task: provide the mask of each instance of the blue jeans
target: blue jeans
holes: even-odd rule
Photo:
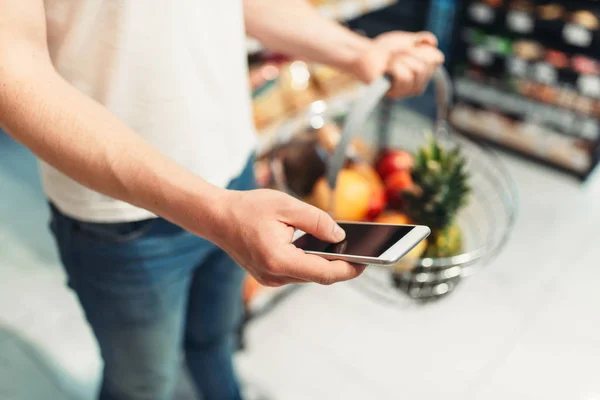
[[[241,287],[245,272],[220,248],[162,219],[154,219],[130,223],[105,224],[81,222],[65,216],[51,205],[52,213],[51,227],[57,242],[62,262],[67,272],[69,285],[75,292],[98,341],[104,363],[103,378],[99,396],[101,400],[159,400],[170,399],[177,382],[183,356],[197,389],[206,400],[225,400],[241,398],[232,363],[232,356],[236,343],[236,334],[243,317]],[[236,190],[250,190],[256,187],[251,161],[242,174],[230,184],[229,188]]]

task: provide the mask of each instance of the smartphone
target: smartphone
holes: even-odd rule
[[[352,263],[374,265],[391,266],[397,263],[418,244],[429,236],[431,232],[428,227],[416,225],[399,225],[372,223],[339,222],[340,227],[346,232],[346,239],[339,243],[331,243],[322,241],[301,231],[296,231],[293,244],[307,253],[317,255],[330,260],[340,260]]]

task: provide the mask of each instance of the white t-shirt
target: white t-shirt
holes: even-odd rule
[[[49,48],[54,65],[62,76],[81,91],[98,101],[153,145],[182,165],[213,184],[223,187],[240,172],[254,149],[256,138],[253,129],[247,67],[242,1],[175,0],[45,0]],[[81,220],[100,222],[124,222],[153,217],[151,213],[105,196],[85,188],[44,163],[41,164],[43,186],[50,200],[64,213]]]

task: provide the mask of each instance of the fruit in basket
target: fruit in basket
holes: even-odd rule
[[[377,223],[387,224],[402,225],[410,225],[411,223],[410,219],[404,214],[399,212],[393,211],[386,211],[376,218],[375,221]]]
[[[420,149],[417,154],[412,172],[412,178],[414,185],[413,189],[405,191],[403,196],[405,210],[409,217],[420,224],[427,225],[433,230],[441,230],[451,225],[454,221],[456,215],[461,208],[467,204],[470,188],[468,183],[469,175],[466,170],[466,160],[459,148],[451,150],[445,149],[434,137],[430,135],[428,145]]]
[[[365,162],[356,162],[351,164],[350,169],[358,173],[368,180],[371,185],[375,188],[380,189],[384,189],[384,185],[383,182],[373,167],[369,164]]]
[[[459,226],[454,224],[446,228],[434,232],[430,238],[429,243],[425,252],[425,257],[438,258],[442,258],[451,257],[460,254],[463,249],[463,237],[462,232]]]
[[[372,220],[379,216],[387,207],[387,197],[384,185],[379,176],[372,166],[365,162],[356,162],[351,165],[351,170],[357,172],[367,179],[372,189],[372,193],[367,214],[367,220]]]
[[[362,221],[366,219],[370,209],[373,192],[373,188],[367,179],[359,173],[349,168],[345,168],[340,171],[334,196],[325,177],[321,177],[315,185],[311,194],[305,201],[325,211],[329,212],[332,205],[335,219],[346,221]]]
[[[456,214],[467,204],[471,189],[468,182],[469,176],[466,170],[466,160],[459,147],[450,150],[443,147],[434,137],[430,135],[429,142],[425,147],[421,148],[416,156],[412,174],[414,185],[413,189],[404,192],[404,210],[411,219],[419,224],[429,226],[432,232],[429,239],[429,243],[426,253],[427,257],[446,257],[456,255],[462,250],[463,243],[461,230],[455,223]]]
[[[413,188],[413,182],[411,174],[409,170],[399,170],[388,176],[385,181],[386,194],[390,206],[395,209],[402,209],[404,204],[404,194]]]
[[[392,174],[399,171],[407,171],[412,168],[414,161],[413,155],[407,151],[387,149],[381,152],[376,162],[376,169],[381,178],[385,180]]]
[[[306,140],[300,136],[289,144],[278,149],[276,158],[280,160],[283,168],[283,172],[287,186],[298,196],[303,197],[309,194],[317,181],[321,177],[325,174],[326,167],[325,163],[317,151],[316,141],[313,139]]]
[[[380,215],[385,209],[387,205],[387,197],[385,191],[382,189],[375,189],[372,193],[370,202],[369,203],[368,211],[366,216],[366,220],[371,221]]]
[[[406,272],[412,270],[416,265],[416,261],[420,259],[428,247],[428,241],[426,239],[422,241],[405,256],[395,265],[391,268],[397,272]],[[375,220],[376,223],[399,225],[411,225],[414,223],[405,214],[395,211],[386,211],[377,218]]]

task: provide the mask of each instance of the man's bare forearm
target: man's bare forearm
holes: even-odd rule
[[[190,228],[206,227],[206,231],[196,233],[209,238],[214,232],[208,231],[212,224],[198,223],[192,219],[204,218],[207,222],[216,217],[218,211],[211,208],[225,191],[212,186],[183,168],[154,148],[102,106],[78,91],[61,78],[41,56],[36,62],[26,64],[33,67],[11,68],[9,61],[0,70],[0,125],[12,136],[27,147],[41,159],[78,182],[98,192],[143,208]]]
[[[303,57],[309,60],[326,64],[352,72],[353,67],[369,45],[370,40],[355,33],[338,23],[320,15],[316,9],[305,0],[244,0],[244,6],[246,29],[248,35],[257,39],[270,49],[282,52],[292,56]]]

